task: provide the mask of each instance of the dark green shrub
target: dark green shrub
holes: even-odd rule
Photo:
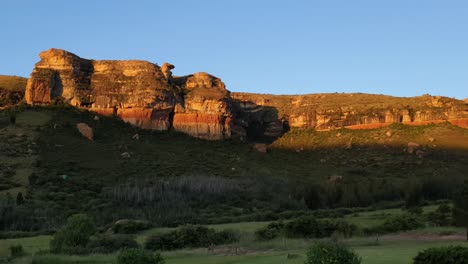
[[[255,236],[256,240],[262,241],[266,241],[271,240],[279,236],[284,230],[285,226],[283,222],[273,222],[264,227],[259,229],[255,232]]]
[[[334,221],[326,220],[319,220],[311,216],[303,216],[286,223],[280,222],[273,222],[265,227],[260,229],[255,232],[256,239],[262,241],[270,240],[276,238],[282,233],[289,237],[312,238],[318,238],[329,237],[334,233],[340,234],[346,237],[352,237],[357,231],[357,226],[349,223],[343,220]]]
[[[160,253],[153,253],[142,249],[136,248],[134,249],[126,249],[121,252],[120,253],[117,258],[117,263],[120,264],[164,264],[165,262]]]
[[[450,206],[446,204],[443,204],[438,207],[436,211],[428,213],[427,216],[427,220],[431,223],[437,226],[449,226],[452,222],[452,210]]]
[[[388,219],[381,225],[372,228],[368,228],[364,229],[364,233],[369,234],[380,234],[393,233],[403,231],[413,230],[419,228],[424,227],[424,222],[419,218],[413,215],[407,214],[403,215],[394,216]]]
[[[307,254],[307,258],[304,264],[322,264],[326,263],[353,264],[357,264],[361,263],[361,258],[355,253],[349,249],[342,245],[334,243],[328,242],[320,242],[314,244],[309,250]]]
[[[146,249],[155,250],[172,250],[179,249],[184,247],[183,243],[179,239],[177,233],[178,232],[169,232],[171,233],[163,234],[153,235],[147,238],[145,242],[145,247]]]
[[[336,228],[333,222],[326,220],[318,220],[313,217],[307,216],[305,217],[300,217],[285,224],[285,230],[286,236],[291,237],[317,238],[321,238],[328,237],[336,230]]]
[[[117,221],[112,227],[112,229],[115,233],[124,234],[132,234],[136,233],[140,231],[146,230],[152,227],[152,225],[148,222],[144,221],[132,220],[119,220],[121,221]]]
[[[468,263],[468,248],[460,246],[446,246],[448,247],[443,247],[429,248],[419,252],[417,256],[413,260],[413,264],[464,264]]]
[[[22,245],[13,245],[9,247],[10,251],[10,256],[13,258],[20,257],[24,255],[24,251]]]
[[[189,247],[189,248],[202,247],[206,247],[212,245],[228,244],[239,241],[239,237],[237,233],[231,230],[215,231],[214,229],[201,226],[185,226],[183,227],[168,233],[153,235],[148,238],[145,243],[145,248],[153,250],[171,250]]]
[[[108,236],[110,235],[100,236],[89,241],[87,247],[91,253],[111,253],[123,249],[138,248],[138,243],[131,236],[123,235],[116,235]]]
[[[85,248],[90,238],[96,231],[94,223],[91,218],[84,214],[76,214],[68,218],[65,226],[56,233],[50,243],[51,252],[56,253],[69,253],[73,251],[73,253],[79,253],[74,250],[81,252],[81,248]]]
[[[240,238],[240,237],[239,233],[233,230],[224,230],[216,232],[212,235],[212,236],[211,240],[212,244],[217,245],[227,244],[239,242]]]
[[[286,223],[285,228],[286,235],[289,237],[297,237],[316,238],[320,238],[325,237],[331,235],[331,232],[329,233],[326,232],[315,218],[310,216],[308,217],[302,217],[294,220],[290,222]]]
[[[357,225],[351,224],[343,220],[339,220],[339,221],[334,222],[335,230],[337,233],[342,235],[346,238],[348,238],[354,236],[358,230],[358,227],[356,226]]]

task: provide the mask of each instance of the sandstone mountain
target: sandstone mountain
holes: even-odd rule
[[[27,104],[49,104],[56,100],[61,100],[78,107],[84,107],[104,115],[116,115],[128,122],[143,128],[161,130],[175,129],[197,137],[208,139],[221,139],[230,137],[230,123],[232,113],[230,107],[230,100],[229,93],[220,79],[205,73],[197,73],[189,76],[179,77],[172,77],[170,71],[173,67],[166,64],[161,67],[150,62],[134,60],[127,61],[89,60],[81,58],[72,53],[63,50],[52,49],[40,53],[41,61],[37,63],[31,75],[27,85],[25,97]]]
[[[468,127],[468,102],[445,97],[427,95],[410,98],[355,93],[351,94],[315,94],[291,96],[238,93],[229,93],[221,79],[206,73],[197,73],[182,77],[172,76],[173,65],[165,62],[162,67],[146,61],[87,60],[65,50],[51,49],[40,53],[41,60],[36,64],[28,81],[25,96],[26,102],[30,104],[49,104],[59,100],[106,115],[116,115],[130,123],[143,128],[159,130],[174,129],[202,139],[219,140],[233,137],[248,138],[252,140],[271,140],[280,136],[291,127],[316,129],[321,130],[345,127],[355,129],[369,129],[396,123],[418,125],[448,121],[462,127]]]

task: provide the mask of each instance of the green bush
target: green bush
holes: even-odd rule
[[[78,254],[84,251],[88,242],[90,238],[96,231],[96,229],[93,220],[88,216],[84,214],[75,214],[68,218],[65,226],[56,233],[50,243],[51,252],[56,253],[74,253]]]
[[[9,247],[10,251],[10,256],[13,258],[20,257],[24,255],[24,251],[22,245],[13,245]]]
[[[126,249],[121,252],[120,253],[117,258],[117,263],[120,264],[164,264],[165,262],[161,255],[158,253],[152,253],[142,249],[136,248],[134,249]]]
[[[449,205],[445,204],[443,204],[438,207],[436,211],[428,213],[427,216],[427,220],[431,223],[437,226],[448,226],[452,224],[452,209]]]
[[[388,219],[382,224],[378,226],[372,228],[368,228],[364,229],[364,233],[371,234],[380,234],[393,233],[403,231],[413,230],[419,228],[424,227],[424,222],[418,217],[408,214],[402,215],[394,216]]]
[[[350,237],[354,235],[357,230],[357,226],[353,224],[350,224],[343,220],[336,221],[322,220],[318,220],[313,217],[307,216],[293,220],[289,222],[285,225],[285,232],[288,237],[320,238],[329,237],[336,232],[346,237]]]
[[[104,236],[100,236],[90,240],[87,246],[90,252],[95,253],[111,253],[123,249],[138,248],[138,243],[131,236],[123,235],[114,235],[110,236],[105,234]]]
[[[468,248],[460,246],[446,246],[448,247],[443,247],[429,248],[418,253],[418,254],[413,260],[413,264],[464,264],[468,263]]]
[[[357,264],[361,263],[361,258],[355,253],[349,249],[342,245],[334,243],[328,242],[320,242],[314,244],[309,250],[307,254],[307,258],[304,264],[319,264],[330,263],[349,264]]]
[[[208,247],[206,246],[214,245],[227,244],[239,241],[239,237],[236,232],[229,230],[225,230],[217,232],[213,229],[202,226],[185,226],[183,227],[168,233],[153,235],[148,238],[145,243],[145,248],[153,250],[173,250],[183,248]]]
[[[144,221],[132,220],[119,220],[121,221],[117,221],[112,227],[112,229],[115,233],[124,234],[132,234],[136,233],[140,231],[146,230],[152,227],[152,225],[148,222]]]
[[[239,242],[240,238],[240,237],[239,233],[233,230],[225,229],[227,230],[218,231],[212,234],[211,242],[215,245],[227,244]]]
[[[286,223],[285,228],[285,232],[288,237],[295,237],[316,238],[321,238],[330,236],[333,232],[331,225],[329,221],[319,221],[313,217],[308,216],[306,217],[302,217]]]
[[[255,233],[256,240],[265,241],[273,239],[277,237],[282,233],[289,237],[314,238],[320,238],[329,237],[334,233],[340,234],[346,237],[351,237],[357,232],[357,226],[349,223],[343,220],[334,221],[324,220],[319,220],[311,216],[303,216],[288,222],[286,224],[282,222],[273,222],[262,228],[258,229]]]
[[[256,240],[262,241],[266,241],[271,240],[279,236],[284,230],[285,226],[283,222],[273,222],[264,227],[259,229],[255,232],[255,236]]]

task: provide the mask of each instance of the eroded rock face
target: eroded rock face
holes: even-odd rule
[[[174,78],[174,82],[178,84],[184,90],[185,94],[183,101],[179,103],[174,115],[173,126],[176,130],[184,132],[188,134],[196,134],[202,138],[216,140],[231,137],[231,120],[232,114],[231,99],[229,93],[226,89],[224,84],[220,79],[206,73],[197,73],[187,76]]]
[[[427,95],[410,98],[404,98],[381,95],[361,94],[331,94],[287,95],[254,94],[244,93],[232,93],[231,97],[236,101],[242,112],[251,113],[260,113],[268,108],[276,110],[276,119],[293,128],[312,128],[318,130],[323,130],[346,127],[352,129],[373,129],[395,123],[402,123],[410,125],[422,125],[447,121],[462,127],[467,127],[468,117],[468,107],[465,102],[451,98]],[[271,117],[261,117],[258,122],[258,114],[251,114],[243,121],[250,124],[255,123],[268,123]]]
[[[64,50],[52,49],[40,53],[41,60],[37,63],[28,81],[25,96],[26,102],[30,104],[50,104],[57,100],[62,100],[74,106],[86,108],[104,115],[115,115],[132,124],[146,129],[163,130],[174,129],[196,137],[212,140],[217,140],[234,137],[256,141],[267,142],[275,140],[290,128],[307,128],[322,130],[346,127],[352,129],[368,129],[381,127],[394,123],[402,123],[410,125],[420,125],[447,121],[462,127],[468,127],[468,104],[464,101],[438,96],[427,95],[410,98],[365,94],[315,94],[291,96],[239,93],[229,93],[221,79],[206,73],[200,73],[179,77],[171,75],[175,66],[165,62],[162,67],[146,61],[132,60],[125,61],[84,59]]]
[[[103,60],[91,60],[83,59],[72,53],[63,50],[51,49],[40,53],[41,61],[36,64],[27,85],[25,98],[28,104],[48,104],[56,100],[61,100],[78,107],[84,107],[104,115],[115,115],[132,124],[146,129],[165,130],[173,128],[196,137],[208,139],[221,139],[230,137],[230,121],[231,113],[229,93],[220,79],[205,73],[199,73],[182,77],[172,77],[173,64],[165,63],[162,68],[150,62],[134,60],[125,61]]]

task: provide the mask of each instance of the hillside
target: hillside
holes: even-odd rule
[[[0,75],[0,107],[17,104],[19,102],[23,99],[27,81],[27,78],[20,77],[16,76],[12,76]]]
[[[54,229],[69,215],[78,212],[88,212],[101,226],[122,218],[148,219],[157,225],[170,226],[185,223],[215,223],[286,218],[306,213],[309,209],[366,206],[401,201],[410,193],[418,191],[426,200],[449,199],[461,181],[466,178],[468,154],[468,130],[447,123],[415,127],[398,124],[373,130],[355,130],[343,129],[320,132],[306,129],[292,129],[268,147],[268,153],[257,152],[251,145],[234,140],[206,141],[175,132],[162,132],[140,129],[114,118],[102,116],[96,119],[94,113],[69,107],[23,107],[18,109],[16,126],[8,126],[8,115],[3,113],[0,131],[2,154],[0,168],[2,174],[0,196],[13,202],[19,191],[25,198],[25,204],[2,207],[7,216],[1,219],[0,227],[7,230]],[[88,123],[94,129],[94,141],[88,141],[75,129],[78,122]]]

